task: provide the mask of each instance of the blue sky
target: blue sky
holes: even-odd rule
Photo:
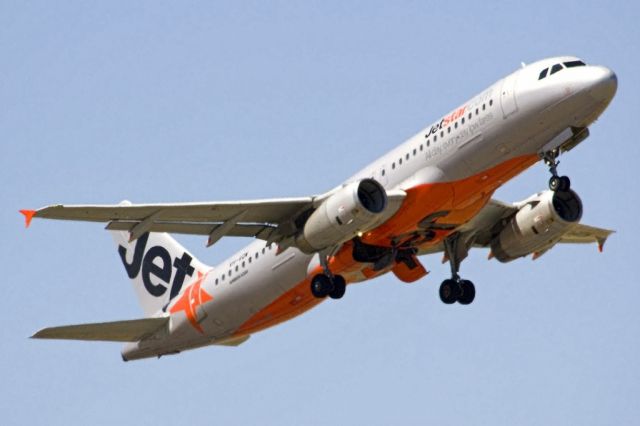
[[[639,282],[633,255],[639,231],[638,148],[635,125],[640,112],[637,56],[639,7],[633,2],[509,2],[492,4],[461,1],[435,5],[424,2],[215,3],[211,2],[1,2],[0,7],[0,152],[2,257],[4,275],[0,362],[3,424],[167,424],[171,423],[268,424],[631,424],[640,416]],[[416,284],[406,285],[389,276],[349,288],[341,302],[329,302],[281,326],[256,335],[240,348],[207,348],[157,360],[122,363],[119,344],[29,340],[28,336],[44,326],[136,318],[142,316],[110,237],[96,224],[35,221],[27,232],[16,210],[56,203],[93,203],[222,200],[308,195],[322,193],[524,62],[569,53],[617,71],[619,91],[611,106],[591,130],[591,138],[561,159],[561,173],[569,174],[586,207],[582,222],[617,229],[601,255],[594,246],[558,247],[537,261],[523,259],[505,265],[486,260],[486,251],[475,252],[462,264],[462,275],[475,281],[478,295],[472,306],[444,306],[437,297],[438,285],[449,271],[437,255],[422,259],[432,274]],[[547,169],[539,164],[500,189],[495,196],[506,201],[521,200],[546,186]],[[214,264],[248,241],[226,240],[206,250],[203,238],[178,238],[205,262]]]

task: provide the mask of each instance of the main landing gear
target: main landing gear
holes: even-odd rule
[[[549,181],[549,189],[554,192],[564,192],[569,191],[571,183],[568,176],[558,176],[557,169],[559,162],[556,158],[559,156],[559,152],[556,148],[555,150],[547,152],[543,154],[543,160],[548,167],[550,172],[552,175]]]
[[[328,296],[334,299],[339,299],[343,297],[346,291],[346,280],[340,275],[333,275],[329,269],[327,256],[321,253],[320,255],[320,262],[324,272],[316,275],[312,278],[310,288],[314,297],[319,298],[324,298]]]
[[[461,243],[459,234],[454,234],[444,240],[445,251],[450,263],[452,277],[443,281],[440,286],[439,293],[442,302],[446,304],[452,304],[456,302],[465,305],[472,303],[475,297],[475,287],[472,281],[461,279],[458,273],[461,261],[466,257],[467,251],[466,247]]]
[[[323,273],[324,274],[318,274],[314,276],[311,282],[311,291],[315,298],[325,298],[327,295],[333,299],[339,299],[344,296],[346,289],[346,280],[340,275],[329,276]]]

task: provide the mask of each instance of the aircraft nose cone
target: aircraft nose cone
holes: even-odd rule
[[[605,67],[594,67],[593,75],[593,79],[590,90],[591,95],[598,100],[607,102],[612,99],[616,92],[618,83],[616,74],[611,70]]]

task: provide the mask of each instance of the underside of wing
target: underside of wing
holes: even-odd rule
[[[212,245],[223,236],[256,237],[269,241],[275,241],[293,231],[295,218],[313,206],[313,197],[292,198],[229,202],[215,202],[164,204],[133,204],[126,202],[116,205],[58,205],[48,206],[31,213],[28,222],[31,217],[62,220],[106,222],[108,230],[121,230],[128,231],[133,241],[146,232],[166,232],[209,236],[208,245]]]
[[[305,247],[309,250],[319,250],[335,246],[362,230],[360,226],[377,226],[396,212],[406,197],[406,192],[399,190],[385,191],[379,184],[371,179],[363,179],[337,188],[321,196],[229,202],[214,202],[167,204],[135,204],[125,201],[117,205],[54,205],[35,210],[20,210],[25,216],[27,227],[34,217],[48,219],[100,222],[107,222],[106,230],[128,231],[131,242],[148,232],[165,232],[208,236],[207,247],[226,236],[253,237],[279,244],[280,248],[286,248],[290,246]],[[327,241],[317,238],[313,241],[317,243],[314,247],[306,240],[298,239],[308,220],[314,213],[318,223],[312,231],[334,230],[333,220],[344,226]],[[356,221],[347,215],[359,215],[368,219],[362,223]],[[374,207],[375,202],[379,202],[381,209],[372,213],[366,209]],[[335,211],[319,211],[321,205],[328,208],[329,203]],[[347,211],[344,222],[338,217]],[[348,207],[351,201],[355,206]]]
[[[487,204],[472,220],[458,228],[453,235],[458,238],[459,258],[464,258],[472,247],[491,248],[490,258],[494,256],[503,262],[531,254],[534,260],[546,253],[558,243],[581,244],[596,243],[601,251],[606,240],[615,231],[576,223],[570,223],[551,215],[547,217],[543,209],[533,210],[537,207],[553,199],[543,192],[537,194],[522,202],[509,204],[496,200],[490,200]],[[444,251],[444,245],[440,243],[420,249],[419,254],[429,254]],[[549,208],[546,212],[553,211]]]
[[[175,203],[141,204],[95,205],[54,205],[39,209],[35,212],[34,217],[51,219],[100,222],[121,221],[140,221],[152,216],[157,220],[172,222],[223,222],[242,213],[242,220],[246,222],[276,222],[284,216],[292,215],[312,203],[313,198],[309,197],[296,198],[274,199],[227,202]]]
[[[578,244],[597,243],[600,251],[604,245],[604,244],[610,235],[616,231],[579,224],[573,228],[562,236],[559,242],[562,243],[571,243]]]
[[[72,325],[46,328],[39,331],[32,336],[32,338],[47,339],[86,340],[93,341],[134,342],[141,340],[151,335],[160,331],[168,325],[169,317],[165,318],[150,318],[110,322]]]

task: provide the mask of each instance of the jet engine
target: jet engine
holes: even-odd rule
[[[582,203],[577,194],[572,190],[555,192],[547,190],[537,194],[522,202],[517,212],[491,241],[491,249],[494,256],[501,262],[508,262],[520,257],[549,248],[559,241],[562,235],[578,223],[582,215]]]
[[[296,246],[306,253],[313,253],[328,247],[336,245],[352,239],[360,232],[364,232],[371,229],[377,224],[388,203],[386,191],[375,179],[364,179],[346,185],[332,194],[314,211],[310,215],[304,224],[302,231],[296,238]]]

